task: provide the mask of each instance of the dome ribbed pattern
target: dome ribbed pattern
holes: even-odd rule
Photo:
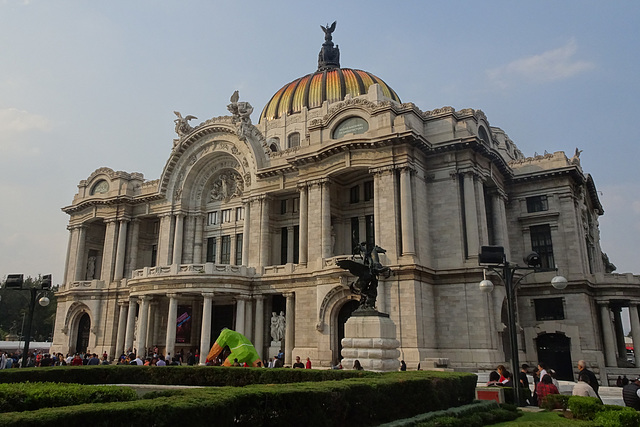
[[[343,100],[347,94],[354,97],[366,94],[372,84],[379,84],[385,97],[400,102],[398,95],[381,79],[365,71],[346,68],[336,68],[326,71],[319,71],[297,79],[283,87],[274,94],[261,113],[260,120],[271,120],[302,111],[303,106],[311,109],[320,107],[325,100],[331,103]]]

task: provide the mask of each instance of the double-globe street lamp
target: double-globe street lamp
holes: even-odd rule
[[[42,307],[46,307],[50,301],[46,294],[51,288],[52,283],[50,274],[42,276],[39,287],[32,286],[28,289],[30,292],[29,308],[26,334],[21,367],[26,367],[27,365],[33,318],[35,308],[36,298]],[[24,279],[22,274],[14,274],[6,276],[5,289],[23,290]],[[43,291],[39,295],[39,291]]]
[[[515,290],[522,280],[531,273],[557,271],[557,268],[550,269],[541,267],[541,257],[535,252],[531,252],[522,259],[527,265],[525,266],[519,266],[506,260],[506,255],[502,246],[482,246],[478,260],[480,265],[485,265],[496,273],[502,280],[505,286],[507,304],[509,336],[511,346],[512,379],[514,394],[514,401],[519,407],[522,403],[521,398],[521,392],[518,375],[519,371],[518,348],[516,325],[515,304]],[[556,289],[561,290],[566,288],[567,284],[567,278],[557,275],[551,279],[551,285]],[[493,283],[485,277],[479,284],[481,290],[486,293],[490,293],[494,287]],[[530,271],[514,282],[514,274],[521,269]]]

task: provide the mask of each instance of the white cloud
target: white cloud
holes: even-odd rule
[[[500,67],[488,70],[487,75],[490,80],[501,87],[508,87],[518,81],[540,83],[551,82],[569,78],[588,70],[594,68],[594,63],[573,58],[577,51],[577,44],[572,38],[568,43],[561,47],[538,54],[518,59],[510,63]]]

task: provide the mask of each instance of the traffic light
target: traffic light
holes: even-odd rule
[[[42,276],[41,287],[43,290],[46,289],[51,289],[52,283],[52,278],[51,274],[47,274],[47,275]]]
[[[21,274],[9,274],[7,277],[5,284],[5,288],[18,288],[18,289],[22,288],[23,282],[23,275]]]

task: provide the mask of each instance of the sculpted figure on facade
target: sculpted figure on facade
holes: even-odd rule
[[[89,258],[88,256],[86,279],[90,280],[94,279],[95,276],[96,258],[95,256],[90,256]]]
[[[283,311],[282,310],[278,316],[277,325],[277,327],[278,341],[282,341],[284,337],[286,328],[286,321],[285,316]]]
[[[253,111],[253,107],[247,102],[239,102],[239,93],[236,89],[230,99],[231,103],[226,107],[232,114],[232,122],[235,124],[238,135],[241,140],[245,140],[251,133],[252,124],[250,116]]]
[[[583,150],[580,150],[576,147],[573,157],[570,159],[570,163],[580,166],[580,155],[581,154]]]
[[[179,138],[174,140],[174,148],[182,138],[193,130],[189,123],[189,121],[193,119],[197,119],[198,118],[192,115],[188,115],[183,118],[181,113],[175,110],[174,113],[178,118],[174,120],[175,126],[175,131]]]
[[[270,334],[272,338],[272,341],[277,342],[278,342],[282,339],[281,338],[279,334],[278,326],[279,320],[278,316],[276,312],[272,312],[272,316],[270,320]]]
[[[244,184],[241,176],[235,172],[230,173],[223,173],[214,181],[212,189],[210,193],[210,201],[219,201],[223,200],[226,202],[235,197],[241,197],[244,191]]]

